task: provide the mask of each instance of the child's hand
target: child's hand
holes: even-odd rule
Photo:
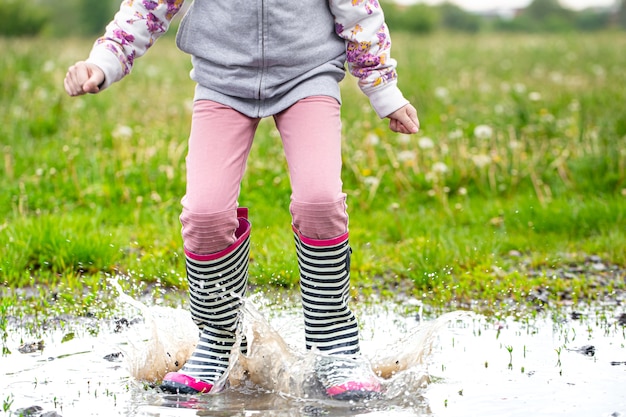
[[[410,104],[406,104],[406,105],[387,116],[390,120],[389,126],[392,131],[399,133],[408,134],[417,133],[419,130],[419,122],[416,109]]]
[[[100,91],[99,86],[101,85],[105,78],[104,72],[96,65],[80,61],[69,68],[64,81],[64,86],[67,93],[71,96],[77,96],[89,93],[95,94]]]

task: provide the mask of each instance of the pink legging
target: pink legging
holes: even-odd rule
[[[236,212],[241,183],[254,135],[260,119],[246,116],[227,106],[212,101],[202,100],[194,103],[187,159],[187,189],[182,201],[183,209],[180,217],[185,250],[199,255],[215,253],[233,244],[238,223]],[[277,128],[281,136],[288,165],[292,190],[290,210],[294,227],[304,236],[314,239],[330,239],[347,232],[348,220],[346,209],[346,195],[342,192],[341,171],[341,131],[340,104],[329,96],[313,96],[301,100],[274,117]]]

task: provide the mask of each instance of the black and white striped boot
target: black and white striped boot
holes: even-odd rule
[[[348,240],[348,232],[334,239],[320,240],[303,237],[294,227],[296,249],[300,274],[300,286],[304,313],[306,346],[307,350],[313,349],[320,352],[315,361],[317,376],[329,396],[336,399],[355,399],[368,398],[380,393],[381,387],[370,366],[360,358],[358,323],[355,316],[348,306],[350,285],[350,260],[351,250]]]
[[[160,388],[167,392],[188,394],[211,391],[216,381],[225,373],[228,366],[231,351],[236,341],[236,331],[239,319],[240,306],[247,289],[251,226],[247,218],[247,209],[238,209],[239,226],[235,234],[236,240],[231,246],[217,253],[208,255],[197,255],[186,251],[186,265],[189,288],[191,316],[200,329],[200,340],[191,356],[179,372],[169,372],[164,378]],[[245,351],[245,341],[240,348]]]

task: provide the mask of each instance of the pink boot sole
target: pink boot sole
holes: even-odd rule
[[[166,374],[160,386],[162,390],[169,393],[182,394],[188,394],[207,393],[213,388],[212,384],[203,381],[178,372],[171,372]]]
[[[377,381],[373,380],[372,381],[362,382],[350,382],[340,385],[331,387],[326,390],[327,395],[336,400],[359,400],[375,398],[381,394],[381,386]]]

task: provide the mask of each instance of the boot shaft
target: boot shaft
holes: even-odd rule
[[[240,304],[247,291],[251,225],[247,219],[247,210],[240,210],[239,226],[236,232],[236,240],[231,246],[217,253],[206,255],[198,255],[185,250],[186,265],[189,288],[190,311],[195,322],[201,330],[206,326],[216,329],[220,329],[234,332],[237,324]]]
[[[351,249],[349,245],[347,233],[334,239],[324,240],[309,239],[303,236],[294,228],[296,250],[300,272],[300,286],[305,324],[305,337],[307,350],[316,349],[326,354],[355,355],[359,352],[359,340],[358,323],[348,304],[350,287],[350,259]]]

